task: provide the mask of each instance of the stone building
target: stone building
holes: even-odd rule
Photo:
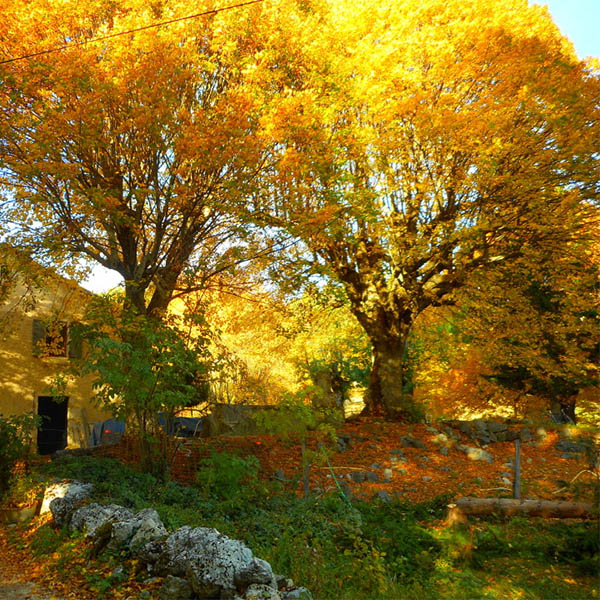
[[[90,376],[71,381],[67,384],[65,397],[59,398],[52,397],[51,387],[55,376],[66,368],[70,361],[81,355],[82,347],[72,335],[72,327],[82,316],[84,308],[91,294],[76,284],[30,261],[21,261],[20,268],[15,268],[4,251],[0,264],[0,415],[15,415],[31,412],[42,416],[42,427],[37,433],[37,448],[42,455],[67,447],[88,447],[93,424],[107,419],[111,416],[92,404],[92,380]],[[19,271],[26,272],[27,276],[19,275]]]

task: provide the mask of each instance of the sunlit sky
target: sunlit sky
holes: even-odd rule
[[[547,6],[555,22],[561,30],[573,43],[579,57],[584,58],[588,56],[600,57],[600,0],[536,0],[530,3]]]
[[[534,1],[530,0],[531,4],[547,5],[550,12],[555,22],[564,34],[573,42],[576,52],[580,58],[591,56],[600,57],[600,0],[558,0]],[[94,292],[104,292],[116,286],[122,279],[116,272],[107,270],[99,266],[82,286]]]

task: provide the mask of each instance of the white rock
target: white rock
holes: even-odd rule
[[[251,584],[247,589],[244,595],[244,600],[281,600],[281,597],[277,590],[267,585],[263,584]]]
[[[50,485],[44,492],[40,514],[45,514],[50,511],[56,524],[59,528],[68,523],[72,514],[92,492],[93,485],[80,482],[75,480],[71,481],[64,480]]]
[[[127,545],[133,549],[140,547],[147,543],[166,536],[167,531],[159,517],[157,512],[153,509],[145,509],[129,518],[116,520],[113,524],[112,528],[110,545],[112,548]]]
[[[70,526],[71,531],[78,530],[83,530],[88,538],[93,538],[98,528],[111,521],[126,521],[134,517],[134,513],[130,510],[124,507],[117,505],[103,505],[92,503],[77,510],[72,516]]]

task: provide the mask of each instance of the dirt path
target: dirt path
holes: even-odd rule
[[[27,565],[22,564],[18,559],[18,557],[10,556],[11,551],[5,543],[6,538],[4,526],[0,525],[0,600],[62,600],[62,598],[37,584],[28,580],[27,573]]]
[[[47,590],[41,588],[34,584],[17,579],[5,579],[3,572],[0,569],[0,597],[4,600],[62,600]]]

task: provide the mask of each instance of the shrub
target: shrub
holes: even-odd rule
[[[71,362],[69,368],[55,378],[53,392],[63,396],[66,383],[75,376],[90,375],[94,378],[94,403],[112,413],[116,419],[126,421],[128,430],[138,444],[140,469],[166,480],[171,460],[168,438],[161,422],[165,421],[167,431],[176,413],[184,407],[194,405],[204,399],[199,396],[199,389],[206,390],[210,370],[217,368],[217,363],[210,355],[208,344],[210,335],[202,316],[197,314],[169,315],[161,319],[149,318],[122,307],[122,300],[117,294],[95,297],[86,310],[86,324],[74,329],[74,338],[86,341],[87,351],[81,359]]]
[[[548,546],[547,550],[547,554],[558,562],[570,564],[582,575],[595,576],[600,576],[600,537],[596,526],[588,524],[579,524],[565,529],[562,536]]]
[[[200,460],[199,470],[196,476],[197,485],[206,496],[211,496],[218,500],[231,502],[252,494],[257,491],[258,481],[258,475],[260,467],[258,459],[254,456],[244,458],[236,454],[221,452],[217,452],[213,450],[210,456]]]
[[[33,429],[39,426],[40,420],[38,416],[31,413],[21,415],[4,417],[0,416],[0,499],[4,496],[9,488],[11,479],[13,475],[14,468],[18,461],[25,460],[28,456],[30,451],[31,437],[31,433]]]
[[[38,528],[31,539],[31,546],[32,554],[37,557],[50,555],[58,550],[64,541],[65,537],[65,532],[59,529],[55,529],[48,524]]]

